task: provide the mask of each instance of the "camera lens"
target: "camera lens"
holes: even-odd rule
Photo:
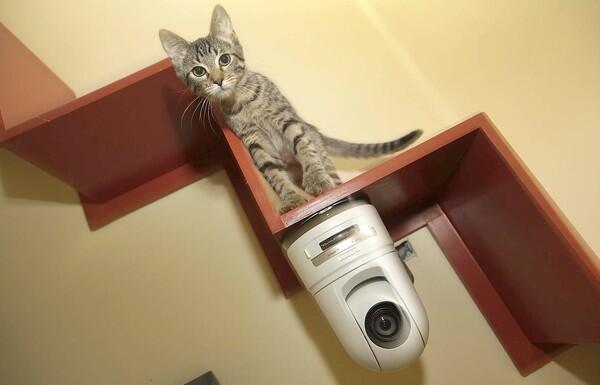
[[[394,341],[398,336],[402,320],[400,313],[395,305],[390,302],[382,302],[373,306],[367,313],[365,321],[365,327],[367,334],[372,341],[379,346],[386,347],[387,343]]]
[[[389,315],[385,314],[383,315],[379,315],[375,320],[374,327],[375,331],[379,336],[386,337],[393,335],[397,331],[398,327],[396,320]]]

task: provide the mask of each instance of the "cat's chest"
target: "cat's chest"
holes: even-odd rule
[[[246,130],[258,130],[262,132],[264,136],[268,137],[271,141],[276,141],[280,139],[279,130],[277,130],[275,122],[271,120],[269,114],[249,108],[243,108],[234,114],[226,115],[228,126],[240,137]]]
[[[296,159],[290,148],[286,143],[282,135],[275,122],[261,116],[246,114],[236,114],[236,115],[228,117],[227,121],[229,126],[236,135],[241,138],[247,134],[248,130],[256,130],[260,132],[260,139],[269,143],[262,143],[264,148],[267,149],[287,164],[292,164],[296,162]],[[265,114],[264,116],[269,116]]]

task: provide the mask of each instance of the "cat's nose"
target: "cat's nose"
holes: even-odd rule
[[[213,80],[214,84],[218,84],[216,85],[221,86],[223,81],[222,79],[215,79],[217,80]]]

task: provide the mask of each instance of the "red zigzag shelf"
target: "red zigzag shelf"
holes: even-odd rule
[[[340,199],[356,193],[365,194],[377,208],[394,238],[398,239],[422,227],[428,227],[520,372],[527,374],[548,362],[553,354],[568,344],[600,341],[600,261],[569,224],[486,116],[479,114],[370,170],[292,211],[280,216],[241,142],[225,125],[217,110],[218,121],[208,120],[205,112],[197,122],[198,110],[186,114],[182,124],[180,118],[193,97],[184,92],[167,59],[75,100],[70,90],[4,28],[0,28],[0,47],[11,52],[0,52],[3,88],[0,97],[4,122],[0,127],[0,145],[69,184],[79,192],[89,226],[93,230],[221,168],[225,168],[286,297],[298,290],[298,284],[282,253],[279,242],[290,226]],[[51,79],[36,96],[28,95],[28,82],[37,82],[38,78]],[[56,107],[51,111],[39,114],[41,108]],[[20,122],[25,115],[33,118]]]

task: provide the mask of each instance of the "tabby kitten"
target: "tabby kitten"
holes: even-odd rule
[[[351,157],[372,157],[399,151],[414,142],[421,134],[421,130],[415,130],[400,138],[389,142],[368,144],[351,143],[325,136],[312,125],[303,120],[270,79],[247,68],[242,47],[233,28],[231,20],[222,6],[218,5],[213,10],[209,35],[190,43],[172,32],[162,29],[159,34],[162,46],[171,59],[178,77],[197,95],[219,104],[228,125],[243,142],[251,155],[256,166],[281,200],[280,212],[285,212],[338,185],[340,180],[328,155]],[[302,168],[301,189],[294,181],[291,169],[296,163]]]

